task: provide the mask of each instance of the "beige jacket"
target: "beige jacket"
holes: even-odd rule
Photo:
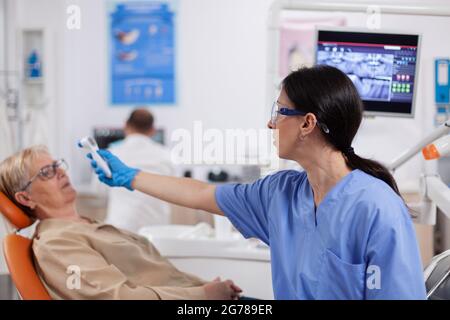
[[[143,237],[116,228],[110,225],[95,222],[89,223],[71,221],[60,219],[46,219],[39,223],[36,230],[32,246],[38,272],[52,298],[57,299],[206,299],[204,290],[202,286],[206,282],[196,277],[182,272],[177,269],[167,260],[160,255],[156,248]]]

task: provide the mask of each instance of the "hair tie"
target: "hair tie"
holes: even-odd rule
[[[343,151],[344,155],[350,155],[355,154],[354,149],[353,147],[350,147],[348,148]]]

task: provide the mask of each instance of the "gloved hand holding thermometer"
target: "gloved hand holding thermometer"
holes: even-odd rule
[[[114,187],[124,187],[133,192],[132,183],[135,177],[140,171],[140,170],[126,166],[123,162],[107,150],[99,150],[94,153],[90,153],[86,156],[91,160],[91,165],[95,171],[99,178],[99,180],[108,185]],[[110,167],[111,176],[109,178],[97,161],[95,154]]]
[[[102,182],[110,186],[121,186],[133,191],[131,184],[135,176],[140,171],[133,168],[129,168],[107,150],[99,150],[97,143],[92,137],[85,137],[78,142],[79,147],[86,149],[91,152],[86,155],[91,161],[91,165]]]
[[[93,158],[96,162],[98,166],[102,169],[106,177],[111,178],[112,174],[108,165],[100,156],[97,152],[99,149],[97,144],[95,140],[91,137],[84,137],[78,142],[78,146],[81,148],[87,149],[91,153]]]

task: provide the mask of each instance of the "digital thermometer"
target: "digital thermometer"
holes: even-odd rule
[[[97,144],[95,140],[91,137],[84,137],[79,141],[78,146],[84,149],[85,149],[89,150],[93,158],[96,162],[98,166],[102,169],[106,176],[106,177],[111,178],[112,174],[110,169],[107,163],[97,152],[99,149]]]

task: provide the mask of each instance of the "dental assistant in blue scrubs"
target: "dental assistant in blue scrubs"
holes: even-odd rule
[[[143,172],[138,169],[128,167],[108,151],[100,150],[100,154],[108,163],[114,176],[108,179],[93,160],[92,165],[102,181],[111,186],[120,186],[141,191],[157,198],[183,206],[200,209],[228,217],[235,227],[246,237],[257,237],[270,246],[274,295],[278,299],[425,299],[425,289],[420,256],[410,213],[399,193],[394,177],[381,164],[358,156],[352,148],[352,142],[361,123],[363,106],[357,91],[349,78],[336,68],[323,65],[296,70],[284,79],[281,92],[276,102],[268,125],[274,132],[280,157],[296,161],[305,171],[286,170],[275,173],[250,184],[227,184],[218,186],[186,178],[167,177]]]

